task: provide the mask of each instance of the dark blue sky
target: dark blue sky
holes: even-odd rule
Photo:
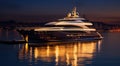
[[[73,5],[77,6],[78,10],[78,13],[79,11],[81,15],[86,15],[89,19],[94,20],[110,22],[119,22],[120,20],[120,0],[0,0],[0,21],[5,20],[12,20],[10,19],[21,21],[19,20],[23,21],[27,20],[28,21],[40,21],[39,18],[40,16],[47,15],[59,15],[57,16],[62,15],[64,16],[75,6]],[[35,19],[30,19],[33,18]]]

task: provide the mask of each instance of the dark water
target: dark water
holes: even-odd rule
[[[27,44],[29,43],[23,44],[6,44],[0,43],[0,66],[120,66],[120,33],[114,32],[115,33],[111,32],[113,33],[103,33],[101,34],[105,37],[103,38],[105,39],[97,41],[83,42],[52,42],[46,43],[49,45],[46,45],[42,46],[43,43],[35,44],[36,43]],[[0,30],[0,40],[21,40],[22,38],[16,31],[12,31]]]

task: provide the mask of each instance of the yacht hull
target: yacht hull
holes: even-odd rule
[[[66,41],[84,41],[99,40],[103,38],[101,37],[100,36],[97,32],[92,32],[88,33],[79,31],[73,31],[75,32],[71,31],[31,31],[33,30],[29,31],[19,30],[18,31],[22,36],[23,34],[24,39],[29,42],[51,42]]]

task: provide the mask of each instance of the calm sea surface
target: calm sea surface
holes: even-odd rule
[[[107,33],[103,33],[101,34],[105,37],[103,38],[105,39],[97,41],[83,42],[50,42],[46,43],[49,45],[41,45],[44,43],[37,43],[15,44],[8,44],[0,43],[0,66],[120,66],[120,33],[116,32],[109,32]],[[22,36],[17,32],[15,30],[11,31],[5,30],[0,30],[0,40],[22,40]]]

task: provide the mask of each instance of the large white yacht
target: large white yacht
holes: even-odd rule
[[[18,29],[19,32],[24,36],[28,36],[28,42],[37,42],[46,41],[44,42],[49,41],[75,41],[90,40],[95,40],[102,39],[102,38],[101,34],[97,32],[95,28],[92,27],[93,24],[84,18],[82,18],[80,17],[78,12],[77,11],[75,6],[71,13],[68,13],[67,17],[66,17],[62,19],[58,19],[58,21],[53,22],[49,22],[44,25],[44,27],[41,27],[32,29],[28,29],[22,28],[24,29]]]

